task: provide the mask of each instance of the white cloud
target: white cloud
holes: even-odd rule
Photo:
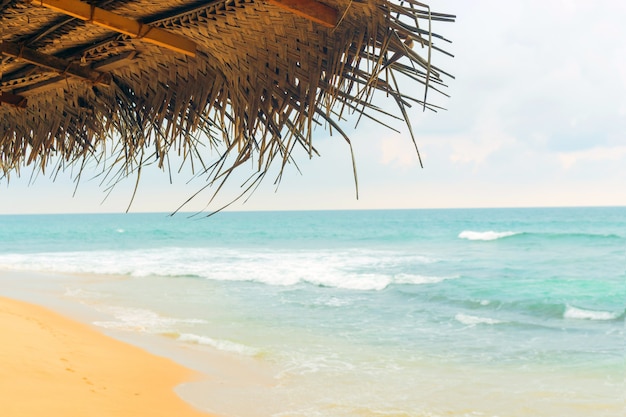
[[[626,146],[617,146],[613,147],[596,147],[591,149],[569,152],[562,152],[557,154],[560,162],[565,169],[569,169],[576,164],[585,161],[596,161],[609,160],[616,161],[626,157]]]
[[[487,130],[477,132],[459,140],[450,143],[452,150],[450,157],[451,161],[457,163],[466,163],[483,164],[487,158],[507,144],[511,144],[514,139],[502,131],[496,130],[491,131]]]
[[[391,165],[403,168],[409,168],[419,164],[418,156],[416,152],[415,147],[412,141],[406,137],[401,135],[393,135],[382,138],[380,142],[380,162],[384,165]]]
[[[448,136],[447,139],[451,148],[450,160],[455,163],[472,163],[477,165],[482,164],[495,152],[505,147],[514,143],[515,139],[502,124],[500,115],[498,112],[498,105],[497,100],[486,104],[486,108],[481,112],[468,132],[453,136]]]

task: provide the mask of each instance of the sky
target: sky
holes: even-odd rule
[[[366,121],[350,131],[358,174],[360,198],[356,199],[350,152],[342,138],[319,129],[314,132],[313,141],[321,156],[310,159],[303,153],[297,155],[298,169],[289,166],[278,188],[269,176],[249,199],[233,203],[231,210],[289,210],[427,208],[585,206],[626,205],[626,24],[626,3],[615,1],[568,1],[434,0],[429,3],[434,11],[457,14],[456,23],[435,23],[434,30],[452,41],[452,45],[437,43],[456,57],[435,56],[433,62],[456,77],[447,81],[450,98],[429,96],[447,110],[433,113],[414,107],[409,112],[424,166],[421,168],[406,128],[400,134]],[[60,174],[54,182],[42,174],[33,182],[26,168],[19,177],[0,180],[0,214],[27,213],[122,212],[128,209],[136,179],[132,178],[117,185],[109,195],[98,179],[85,174],[75,193],[70,173]],[[172,177],[155,169],[145,169],[130,212],[172,212],[206,183],[185,173]],[[241,180],[234,179],[219,193],[218,200],[206,207],[212,193],[204,191],[183,209],[187,211],[214,210],[239,195]]]

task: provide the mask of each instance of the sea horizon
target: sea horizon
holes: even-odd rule
[[[162,214],[169,217],[181,216],[182,217],[212,217],[221,213],[253,213],[276,212],[337,212],[354,211],[358,212],[363,211],[432,211],[455,210],[482,210],[537,209],[573,209],[596,208],[626,208],[626,205],[620,204],[613,205],[610,204],[606,205],[535,205],[521,206],[517,205],[505,206],[479,206],[457,207],[408,207],[374,208],[369,207],[363,208],[326,208],[304,209],[275,208],[267,209],[245,209],[229,208],[221,210],[208,210],[200,211],[188,210],[174,211],[176,210],[133,211],[117,210],[113,211],[49,212],[36,212],[20,213],[16,212],[0,213],[0,216],[59,215],[105,214]]]

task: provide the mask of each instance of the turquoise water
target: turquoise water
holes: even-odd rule
[[[92,323],[116,334],[155,336],[175,345],[173,356],[207,373],[205,354],[221,353],[227,360],[264,368],[264,383],[246,383],[246,377],[227,389],[216,380],[190,388],[184,396],[199,407],[229,416],[603,416],[621,415],[624,409],[626,274],[626,207],[574,208],[220,213],[207,219],[151,214],[108,215],[0,216],[0,270],[30,272],[10,277],[35,291],[44,288],[67,301],[84,305],[100,315]],[[32,271],[45,272],[49,278],[30,278]]]

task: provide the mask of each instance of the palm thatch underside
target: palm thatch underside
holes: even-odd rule
[[[112,185],[128,175],[139,175],[143,165],[156,163],[164,170],[180,169],[169,165],[173,154],[219,190],[236,167],[248,162],[254,170],[244,189],[252,190],[274,164],[279,164],[278,181],[295,148],[303,147],[310,156],[316,153],[312,134],[316,125],[349,140],[341,125],[348,116],[367,117],[395,130],[395,121],[410,127],[409,108],[435,110],[439,107],[427,102],[430,89],[442,94],[445,72],[432,63],[432,55],[445,52],[436,45],[446,39],[430,30],[434,21],[452,22],[455,16],[432,12],[428,6],[415,0],[151,0],[54,1],[0,0],[0,176],[6,180],[25,166],[34,165],[38,171],[53,173],[72,167],[78,179],[85,166],[95,161],[105,184]],[[380,100],[395,102],[396,111],[385,110]]]

